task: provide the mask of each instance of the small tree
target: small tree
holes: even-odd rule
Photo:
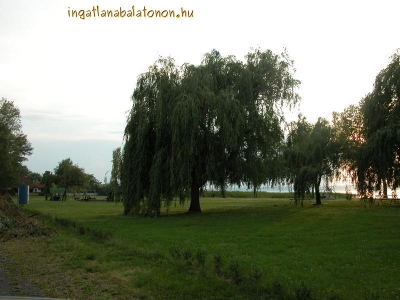
[[[66,196],[68,189],[75,192],[80,189],[84,189],[88,187],[89,181],[87,174],[85,174],[84,169],[80,168],[79,166],[74,164],[70,158],[62,160],[54,170],[55,177],[55,183],[60,187],[64,187],[65,191],[63,197],[64,200],[66,200]]]
[[[300,116],[298,121],[289,133],[286,152],[288,168],[294,170],[288,174],[288,179],[294,183],[294,187],[296,198],[300,198],[304,199],[304,194],[312,189],[315,191],[316,200],[316,204],[321,204],[320,184],[323,178],[328,180],[336,175],[340,167],[341,151],[340,143],[335,138],[335,133],[333,127],[324,118],[319,118],[316,124],[312,125],[307,122],[304,117]]]
[[[110,185],[112,193],[114,197],[114,202],[119,202],[121,199],[121,167],[122,161],[121,148],[119,147],[113,150],[112,161],[112,167]]]
[[[333,126],[335,130],[336,140],[341,144],[342,150],[342,163],[341,167],[342,171],[342,178],[347,180],[350,176],[354,186],[358,186],[360,191],[365,190],[363,187],[364,183],[359,181],[359,157],[362,153],[365,146],[364,122],[362,113],[360,111],[360,104],[358,105],[351,105],[342,112],[341,113],[333,112]]]

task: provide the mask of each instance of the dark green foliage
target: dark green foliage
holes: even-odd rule
[[[43,179],[42,175],[36,172],[28,172],[27,177],[28,179],[32,181],[32,183],[37,184],[42,183],[42,179]]]
[[[397,52],[391,59],[389,65],[378,74],[375,80],[373,91],[365,96],[360,102],[358,108],[350,107],[341,115],[337,115],[337,123],[341,129],[343,138],[347,143],[346,162],[345,167],[351,176],[360,193],[364,195],[373,193],[374,190],[380,190],[384,196],[388,195],[388,187],[395,189],[400,186],[400,164],[399,160],[400,148],[400,105],[399,101],[400,97],[400,56]]]
[[[307,122],[305,118],[300,115],[298,121],[290,124],[284,155],[286,164],[286,176],[289,183],[293,184],[294,188],[296,203],[304,200],[307,193],[307,197],[312,197],[313,190],[315,192],[316,204],[321,204],[320,185],[323,178],[327,183],[336,175],[341,165],[341,143],[336,139],[335,130],[325,119],[321,118],[313,125]]]
[[[56,175],[56,184],[63,187],[75,185],[82,185],[87,184],[87,179],[86,181],[84,170],[77,165],[73,163],[73,161],[69,158],[68,158],[61,161],[54,170],[54,174]]]
[[[93,174],[87,174],[84,169],[73,163],[73,161],[69,158],[61,160],[55,168],[53,173],[49,171],[45,171],[42,177],[42,181],[45,185],[45,193],[48,194],[52,191],[49,190],[53,187],[65,188],[65,192],[62,196],[64,201],[66,199],[66,194],[69,193],[81,192],[85,192],[89,189],[95,190],[98,195],[105,195],[107,191],[107,186],[103,184],[95,178]]]
[[[292,77],[293,70],[293,61],[289,60],[287,53],[276,55],[269,51],[263,52],[256,50],[246,56],[246,63],[239,61],[233,56],[223,57],[215,50],[204,56],[202,63],[198,66],[187,64],[177,68],[172,58],[160,58],[147,72],[139,76],[132,98],[133,104],[125,131],[125,143],[122,156],[121,179],[125,214],[141,214],[149,216],[158,216],[163,202],[169,206],[174,197],[179,197],[180,201],[190,198],[189,212],[201,212],[199,196],[201,188],[208,182],[224,188],[226,184],[244,182],[251,186],[257,187],[276,178],[275,168],[268,168],[278,157],[279,144],[283,136],[280,125],[283,119],[282,104],[295,105],[300,97],[294,92],[299,82]]]
[[[361,113],[363,114],[364,126],[364,133],[366,141],[362,149],[359,153],[359,183],[364,182],[367,188],[375,187],[380,190],[382,189],[385,195],[387,195],[387,186],[396,189],[400,184],[400,164],[398,158],[400,151],[400,136],[399,134],[400,122],[400,55],[396,53],[393,57],[388,67],[381,71],[376,78],[373,91],[365,97],[361,103]]]
[[[45,171],[42,176],[42,180],[45,185],[45,193],[48,194],[50,193],[50,189],[54,184],[55,186],[56,180],[56,175],[49,171]]]
[[[13,102],[1,97],[0,104],[0,189],[5,189],[17,187],[21,180],[20,176],[24,173],[24,169],[28,169],[21,164],[26,160],[26,156],[32,155],[33,148],[28,140],[26,135],[22,132],[22,128],[20,112],[19,108],[16,107]]]

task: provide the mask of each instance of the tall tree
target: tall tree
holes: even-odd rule
[[[363,184],[365,188],[371,191],[373,189],[382,190],[386,196],[388,187],[395,189],[400,186],[400,163],[399,159],[400,151],[400,67],[400,52],[398,52],[392,56],[389,65],[378,74],[375,81],[373,91],[366,96],[362,101],[360,105],[360,110],[363,116],[365,143],[359,153],[358,160],[358,171],[359,183]]]
[[[171,58],[160,58],[148,71],[139,77],[132,98],[133,104],[125,130],[125,143],[122,156],[121,177],[121,185],[123,190],[124,208],[124,213],[149,214],[147,215],[158,214],[161,206],[161,198],[170,202],[175,191],[172,184],[173,180],[171,174],[172,137],[171,130],[172,109],[180,88],[180,71],[175,65]],[[182,190],[178,191],[182,194]]]
[[[282,120],[281,107],[284,103],[293,104],[300,98],[294,91],[300,82],[293,78],[293,62],[289,60],[287,54],[276,55],[269,51],[263,52],[255,50],[247,56],[246,64],[231,56],[223,57],[215,50],[205,55],[200,66],[185,64],[179,69],[171,58],[161,59],[144,74],[139,77],[132,99],[133,105],[125,132],[126,141],[123,152],[122,175],[125,214],[132,213],[159,214],[162,200],[168,203],[177,195],[182,199],[190,197],[189,212],[201,212],[199,193],[200,188],[208,182],[224,187],[226,183],[239,183],[247,180],[258,185],[267,175],[259,179],[250,178],[250,173],[255,173],[259,166],[258,161],[263,163],[271,156],[272,150],[282,135],[279,124]]]
[[[295,197],[295,201],[304,199],[305,193],[311,189],[311,181],[304,178],[300,179],[301,170],[307,163],[309,153],[308,150],[309,137],[312,130],[312,124],[309,123],[304,116],[300,114],[297,121],[288,124],[286,142],[283,153],[285,164],[285,171],[283,175],[286,179],[287,183],[294,186]]]
[[[0,189],[4,189],[16,186],[19,182],[21,172],[23,168],[22,164],[26,159],[27,156],[32,154],[33,148],[28,140],[26,135],[22,132],[22,128],[20,112],[19,108],[15,106],[13,102],[3,98],[0,101]]]

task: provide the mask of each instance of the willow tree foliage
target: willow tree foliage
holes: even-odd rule
[[[360,154],[362,153],[365,146],[364,123],[363,116],[360,110],[360,104],[356,105],[351,105],[342,112],[334,112],[333,115],[332,125],[335,129],[335,138],[341,145],[341,170],[341,179],[351,179],[354,186],[360,186],[359,177],[359,167]],[[361,181],[361,186],[364,184]]]
[[[5,189],[17,186],[20,182],[20,177],[23,167],[22,163],[26,160],[26,156],[31,155],[33,148],[28,140],[26,135],[22,132],[22,128],[20,112],[19,108],[15,106],[13,102],[3,98],[0,101],[0,189]]]
[[[400,163],[399,159],[400,151],[400,54],[399,52],[392,56],[389,65],[378,74],[375,80],[373,91],[365,96],[360,105],[360,109],[364,122],[364,129],[365,143],[358,153],[357,163],[358,169],[358,177],[361,189],[374,190],[382,190],[384,195],[387,195],[387,187],[394,189],[400,186]]]
[[[305,194],[315,191],[316,204],[321,204],[321,199],[320,186],[323,179],[327,181],[331,180],[337,173],[341,165],[341,144],[335,137],[335,130],[326,119],[321,118],[313,125],[306,121],[305,117],[300,115],[298,121],[290,124],[287,140],[285,155],[287,170],[290,170],[287,175],[289,183],[293,183],[296,201],[304,199]]]
[[[115,149],[114,148],[112,155],[112,167],[110,185],[114,201],[118,203],[121,199],[121,169],[122,159],[121,148],[119,147]]]
[[[233,56],[223,57],[215,50],[205,55],[200,65],[185,64],[178,68],[172,58],[161,58],[145,73],[139,76],[132,98],[133,104],[125,131],[125,142],[122,158],[122,183],[125,214],[138,213],[149,215],[158,215],[163,202],[169,204],[175,196],[182,200],[190,198],[189,212],[201,212],[199,190],[208,182],[216,185],[223,186],[228,183],[247,183],[257,185],[267,181],[271,175],[267,169],[257,170],[276,156],[276,146],[282,138],[281,123],[283,119],[282,105],[295,105],[299,98],[295,91],[300,82],[293,78],[293,62],[288,57],[287,52],[277,56],[270,51],[255,50],[247,55],[244,63]]]

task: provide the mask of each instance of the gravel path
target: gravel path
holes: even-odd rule
[[[45,297],[45,293],[36,286],[28,281],[15,266],[16,265],[13,259],[8,256],[0,250],[0,298],[5,299],[1,296],[13,296],[34,297],[41,298]]]

